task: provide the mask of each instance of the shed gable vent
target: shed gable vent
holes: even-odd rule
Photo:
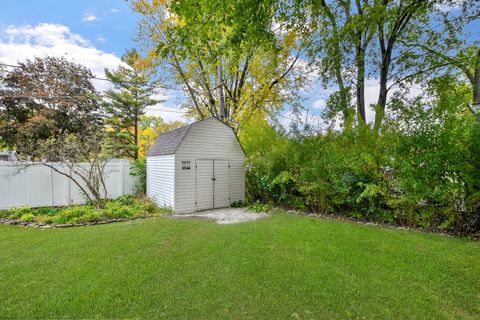
[[[182,170],[190,170],[190,167],[191,169],[190,161],[182,161]]]

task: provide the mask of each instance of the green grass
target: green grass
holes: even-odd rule
[[[209,221],[162,218],[88,227],[43,230],[0,225],[0,318],[142,318],[229,319],[478,319],[480,314],[480,243],[417,232],[401,231],[337,221],[282,214],[278,214],[264,220],[236,225],[217,225]]]

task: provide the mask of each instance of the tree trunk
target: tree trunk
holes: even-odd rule
[[[219,95],[219,115],[222,121],[225,121],[226,116],[225,107],[224,89],[222,69],[222,63],[221,60],[217,68],[218,85]]]
[[[138,135],[138,117],[136,114],[134,121],[134,143],[135,147],[134,154],[134,160],[137,160],[139,156],[139,152]]]
[[[478,48],[477,52],[476,59],[473,71],[473,75],[471,80],[473,88],[473,93],[472,110],[477,118],[477,122],[480,123],[480,48]]]
[[[359,42],[356,47],[356,53],[357,67],[358,73],[356,85],[356,99],[358,119],[360,124],[366,124],[365,99],[365,54],[362,48],[361,35],[360,36]]]
[[[390,62],[390,54],[388,53],[384,57],[382,61],[380,73],[380,84],[379,82],[380,89],[378,98],[377,103],[375,108],[376,114],[375,113],[374,131],[377,136],[379,134],[383,119],[385,114],[385,110],[387,101],[388,87],[387,89],[388,73]]]

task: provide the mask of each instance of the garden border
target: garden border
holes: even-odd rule
[[[25,227],[36,228],[61,228],[78,227],[98,225],[120,222],[149,219],[155,217],[142,217],[138,218],[123,218],[111,219],[93,222],[80,223],[72,224],[41,224],[33,222],[25,222],[18,220],[13,220],[5,218],[0,218],[0,224],[7,225],[13,225]]]

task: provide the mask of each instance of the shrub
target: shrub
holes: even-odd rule
[[[263,212],[268,212],[271,210],[271,206],[267,204],[259,203],[261,202],[257,202],[253,204],[249,206],[248,205],[247,211],[258,213]]]
[[[43,224],[52,224],[54,221],[54,217],[50,215],[39,215],[41,216],[37,216],[36,219],[37,222]]]
[[[35,219],[35,215],[31,213],[25,213],[27,214],[23,214],[20,219],[23,222],[33,222]]]
[[[16,208],[8,210],[8,218],[13,219],[18,219],[27,214],[32,214],[34,213],[32,208]]]
[[[73,207],[68,207],[63,209],[58,213],[55,215],[53,219],[54,223],[59,224],[73,224],[77,223],[80,217],[90,214],[95,212],[95,208],[88,206],[71,206]]]
[[[77,221],[78,223],[95,222],[101,221],[103,217],[102,218],[102,213],[98,211],[88,211],[78,218],[77,217]]]
[[[146,158],[140,158],[133,162],[131,168],[130,175],[138,177],[138,181],[135,185],[135,190],[137,195],[145,195],[146,193]]]
[[[113,201],[108,203],[107,203],[103,212],[106,217],[114,219],[123,218],[127,218],[132,217],[135,213],[134,207],[130,205],[125,205],[120,202]]]
[[[118,197],[113,201],[119,203],[123,205],[131,205],[135,204],[136,200],[136,199],[134,196],[130,195],[125,195]]]
[[[240,200],[239,201],[235,201],[230,204],[231,207],[234,208],[240,208],[245,207],[245,205],[244,201]]]

